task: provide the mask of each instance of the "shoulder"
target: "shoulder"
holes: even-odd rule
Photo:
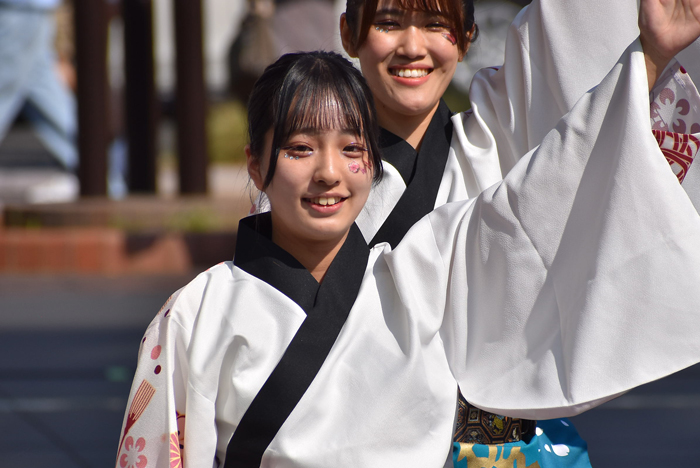
[[[199,274],[186,285],[177,291],[171,296],[158,314],[163,318],[169,317],[186,329],[192,328],[208,296],[219,292],[223,293],[225,288],[234,288],[234,269],[233,262],[227,261],[216,265]]]

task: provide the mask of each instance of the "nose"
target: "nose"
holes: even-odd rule
[[[340,181],[340,156],[329,150],[323,150],[316,160],[316,167],[314,173],[314,182],[330,187],[337,185]]]
[[[426,53],[426,39],[422,30],[415,26],[409,26],[409,27],[400,32],[399,45],[396,52],[411,59],[424,56]]]

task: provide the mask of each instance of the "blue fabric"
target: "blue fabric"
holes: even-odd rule
[[[4,4],[22,7],[26,8],[41,9],[53,10],[57,8],[60,4],[62,0],[0,0],[0,4]]]
[[[553,419],[555,420],[538,421],[536,433],[527,445],[524,441],[495,445],[465,444],[453,443],[453,462],[455,468],[490,468],[494,467],[523,468],[535,467],[544,468],[591,468],[586,442],[581,439],[573,425],[566,419]]]
[[[54,50],[55,20],[52,12],[7,7],[5,3],[0,3],[0,73],[0,141],[20,112],[29,120],[37,135],[51,153],[68,169],[74,171],[79,163],[75,141],[77,130],[76,102],[73,94],[60,79],[56,71],[56,63]]]

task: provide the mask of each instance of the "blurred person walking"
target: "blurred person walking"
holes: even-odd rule
[[[78,156],[75,141],[77,130],[76,105],[73,93],[59,75],[55,46],[56,24],[56,12],[62,0],[0,0],[0,140],[5,137],[17,116],[21,114],[31,125],[37,136],[49,151],[67,171],[74,173],[78,165]],[[56,200],[76,197],[78,192],[77,181],[74,177],[53,188],[54,193],[45,195],[49,198],[53,196]]]

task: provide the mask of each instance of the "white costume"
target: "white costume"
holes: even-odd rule
[[[699,217],[664,159],[650,130],[645,67],[639,44],[635,42],[598,88],[583,97],[534,152],[522,159],[501,182],[470,201],[445,205],[418,222],[394,251],[384,242],[369,250],[354,227],[320,286],[299,263],[267,239],[264,216],[242,220],[235,259],[206,271],[170,299],[147,330],[141,349],[118,457],[118,465],[178,466],[181,455],[187,468],[223,465],[228,451],[242,457],[229,460],[230,466],[301,467],[441,467],[450,455],[457,384],[469,402],[501,414],[536,419],[576,414],[636,386],[700,362],[700,288]]]
[[[542,0],[525,7],[514,21],[508,38],[504,67],[481,70],[475,75],[470,92],[472,110],[452,116],[448,123],[449,109],[442,103],[427,132],[418,155],[408,143],[384,131],[382,144],[385,178],[372,192],[357,222],[370,245],[386,240],[395,246],[412,224],[433,209],[449,202],[473,198],[503,177],[523,155],[539,144],[544,136],[584,93],[601,81],[631,41],[639,35],[636,1],[578,0]],[[674,61],[668,68],[670,73],[659,79],[652,93],[652,100],[667,111],[666,120],[682,100],[688,103],[688,112],[680,117],[689,123],[683,128],[668,128],[673,132],[691,134],[700,142],[700,99],[689,77],[680,71],[680,65]],[[700,164],[684,180],[684,186],[700,211]],[[700,62],[696,58],[700,52],[699,41],[680,54],[700,79]],[[694,157],[700,145],[691,143],[687,153]],[[662,98],[663,91],[671,87],[673,99]],[[385,231],[376,236],[383,224]]]

